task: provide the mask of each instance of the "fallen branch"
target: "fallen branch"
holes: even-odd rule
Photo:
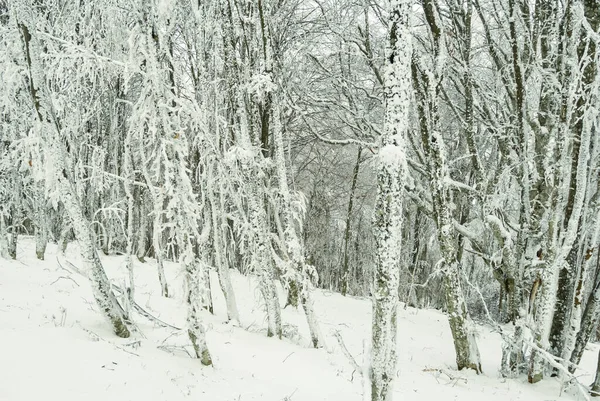
[[[354,358],[345,345],[343,339],[339,330],[334,330],[333,334],[336,338],[340,346],[342,351],[347,358],[350,362],[355,371],[362,375],[363,373],[362,369],[358,364]]]
[[[282,362],[283,363],[285,363],[288,358],[295,353],[293,352],[290,353],[290,354],[286,356]]]
[[[529,341],[525,343],[532,348],[536,352],[540,354],[546,362],[564,374],[568,378],[569,378],[568,382],[576,384],[579,391],[583,396],[585,400],[589,401],[591,400],[588,393],[590,388],[580,383],[576,376],[574,374],[570,373],[568,369],[561,363],[558,361],[563,361],[562,358],[556,357],[538,346],[534,343]]]
[[[426,368],[421,371],[426,372],[434,372],[438,373],[438,378],[440,374],[442,374],[446,375],[450,380],[450,382],[453,382],[453,387],[458,381],[462,381],[466,384],[468,382],[466,378],[461,376],[455,376],[447,371],[443,369],[437,368]],[[436,379],[437,381],[437,376]]]
[[[141,356],[138,354],[133,352],[126,349],[107,340],[106,340],[98,335],[92,331],[80,325],[81,329],[83,330],[87,333],[96,341],[103,341],[107,343],[120,350],[135,356]],[[126,345],[132,345],[130,344],[132,343],[128,344]]]
[[[61,279],[71,280],[78,288],[79,286],[79,285],[73,278],[65,276],[59,276],[58,278],[51,283],[49,284],[52,285],[53,285]]]
[[[575,375],[569,372],[567,366],[572,366],[577,367],[579,366],[571,362],[551,354],[541,348],[531,341],[528,341],[523,343],[529,346],[534,350],[539,353],[546,362],[564,374],[567,379],[568,377],[568,382],[573,382],[576,384],[579,391],[583,396],[585,400],[590,401],[590,398],[588,394],[589,390],[587,386],[581,384]],[[484,310],[488,319],[498,332],[503,340],[508,344],[514,346],[515,344],[510,341],[510,339],[499,324],[493,320],[488,309],[483,296],[479,288],[473,285],[469,280],[465,273],[464,277],[468,285],[474,289],[479,296],[484,307]]]
[[[172,325],[163,321],[157,317],[153,315],[147,311],[134,301],[130,300],[131,304],[138,313],[149,320],[150,320],[165,328],[171,328],[177,330],[182,330],[182,328]],[[121,296],[125,293],[119,286],[112,284],[113,289],[117,291]]]
[[[175,355],[175,354],[174,350],[185,351],[186,354],[191,358],[195,358],[184,346],[166,345],[160,345],[156,347],[165,352],[167,352],[173,355]]]

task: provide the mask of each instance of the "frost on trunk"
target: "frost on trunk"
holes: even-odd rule
[[[8,258],[9,257],[8,250],[8,240],[7,236],[5,219],[3,213],[2,209],[0,209],[0,257],[4,258]]]
[[[299,237],[296,231],[294,217],[292,209],[292,201],[290,192],[287,181],[287,173],[285,163],[284,147],[281,127],[279,105],[277,104],[278,98],[274,93],[273,120],[276,164],[279,187],[279,193],[281,200],[281,216],[283,221],[284,239],[285,240],[287,256],[291,265],[292,272],[290,272],[293,278],[291,282],[297,284],[300,301],[305,312],[313,346],[316,348],[323,345],[323,340],[320,331],[318,320],[315,314],[311,291],[312,287],[311,278],[316,276],[316,272],[314,268],[307,263],[304,256],[304,251]]]
[[[20,202],[12,206],[11,220],[11,224],[8,230],[9,234],[8,239],[8,254],[12,259],[16,259],[17,255],[18,233],[23,220],[20,204]]]
[[[228,98],[224,99],[228,107],[227,113],[234,131],[234,146],[229,149],[226,158],[233,162],[226,167],[239,172],[239,189],[243,194],[247,210],[247,222],[243,228],[247,239],[251,271],[258,275],[260,291],[265,302],[268,324],[267,335],[281,338],[282,333],[280,304],[275,284],[275,266],[272,254],[271,235],[267,210],[267,173],[262,149],[258,146],[262,135],[254,110],[257,106],[256,102],[249,98],[251,85],[247,80],[252,73],[251,60],[265,44],[256,40],[255,29],[261,29],[254,22],[257,3],[248,3],[247,7],[240,7],[232,1],[219,3],[220,20],[223,37],[223,71],[229,84]],[[246,46],[237,45],[244,42]]]
[[[141,263],[145,262],[145,256],[147,252],[147,241],[148,219],[146,208],[146,200],[145,202],[147,191],[138,187],[136,194],[138,195],[133,197],[137,205],[137,213],[139,213],[139,227],[137,249],[136,256]]]
[[[251,266],[253,270],[258,273],[260,290],[265,302],[268,322],[268,326],[267,337],[275,336],[281,339],[282,333],[281,312],[279,300],[275,284],[274,267],[271,255],[270,245],[268,239],[270,235],[266,225],[266,213],[264,207],[259,206],[257,200],[251,195],[253,199],[249,199],[250,218],[250,222],[253,232],[251,240],[254,246],[251,257]]]
[[[598,8],[595,2],[584,1],[579,3],[567,3],[564,12],[564,21],[561,25],[559,55],[564,60],[560,67],[561,110],[559,122],[560,156],[557,168],[558,185],[554,185],[557,193],[553,202],[548,231],[546,265],[542,274],[543,293],[537,304],[539,316],[536,316],[536,339],[538,346],[548,348],[558,357],[574,356],[571,347],[578,347],[574,332],[579,330],[578,316],[581,312],[577,293],[584,285],[578,245],[583,239],[584,231],[582,225],[586,218],[586,211],[589,206],[588,194],[589,177],[594,166],[589,163],[594,130],[597,123],[597,70],[596,39],[592,39],[600,23]],[[533,353],[529,379],[533,383],[543,378],[544,364],[539,354]]]
[[[281,308],[275,284],[275,267],[271,253],[270,234],[267,223],[267,218],[265,205],[263,201],[264,197],[261,193],[261,184],[248,185],[248,197],[247,201],[248,205],[249,223],[250,263],[251,271],[253,271],[259,276],[259,288],[265,302],[268,324],[267,337],[275,336],[281,339],[282,335]],[[249,182],[255,178],[254,170],[251,166],[255,163],[255,158],[244,158],[241,162],[245,178]]]
[[[208,188],[208,196],[211,209],[210,215],[212,218],[212,237],[215,263],[217,268],[220,286],[225,298],[227,309],[228,320],[239,323],[240,321],[235,295],[231,281],[228,263],[226,261],[223,252],[226,248],[224,238],[224,230],[227,226],[225,219],[223,207],[222,191],[220,189],[216,194],[214,188]]]
[[[482,372],[480,358],[475,336],[475,327],[469,316],[466,304],[460,283],[459,270],[458,262],[452,259],[454,256],[453,244],[446,227],[442,227],[438,235],[443,256],[442,267],[446,305],[451,331],[453,336],[456,355],[457,366],[459,370],[466,368],[475,370],[478,374]]]
[[[374,234],[377,248],[373,297],[373,312],[370,379],[371,380],[371,401],[388,401],[392,399],[393,387],[393,379],[396,375],[397,348],[397,320],[398,292],[402,239],[402,222],[403,192],[402,187],[406,178],[405,139],[408,129],[410,98],[410,60],[412,51],[409,19],[411,3],[405,0],[394,0],[389,2],[388,41],[386,48],[386,62],[384,79],[385,111],[384,127],[377,171],[377,194],[374,215]]]
[[[85,217],[79,200],[75,194],[73,183],[69,181],[69,177],[65,163],[65,153],[63,148],[60,127],[55,120],[55,115],[52,111],[52,105],[47,99],[45,84],[39,84],[45,82],[43,72],[38,53],[41,48],[24,23],[20,23],[19,27],[22,36],[24,53],[28,75],[31,99],[41,131],[40,135],[52,180],[73,226],[74,231],[80,245],[80,251],[84,267],[90,275],[94,297],[103,314],[111,321],[115,334],[124,338],[129,337],[130,333],[125,321],[122,309],[117,301],[96,250],[92,233],[89,223]]]
[[[270,11],[264,2],[259,0],[257,4],[262,47],[262,68],[265,72],[261,78],[263,82],[260,88],[256,87],[253,97],[258,109],[262,112],[261,121],[262,134],[266,137],[261,138],[262,146],[268,145],[268,138],[272,137],[274,148],[274,154],[278,188],[279,212],[281,216],[281,223],[283,232],[285,267],[284,275],[290,284],[289,292],[292,304],[296,303],[296,291],[305,312],[312,342],[315,348],[322,345],[323,341],[315,312],[311,292],[311,278],[316,275],[314,268],[306,263],[303,246],[296,231],[294,215],[292,208],[292,197],[287,180],[287,171],[285,163],[285,148],[284,148],[278,83],[276,81],[275,66],[273,52],[273,45],[271,37]]]
[[[55,147],[51,145],[47,150],[47,154],[54,166],[53,166],[62,196],[61,200],[72,223],[79,245],[84,268],[91,274],[92,286],[95,299],[103,313],[108,317],[112,324],[115,332],[120,337],[127,338],[130,334],[125,322],[122,309],[112,291],[110,283],[99,258],[93,239],[92,233],[89,227],[89,223],[83,215],[81,207],[72,190],[72,186],[64,179],[59,171],[65,171],[60,165],[59,153]]]
[[[593,397],[595,397],[600,396],[600,351],[599,354],[594,382],[592,383],[590,391]]]
[[[361,161],[362,147],[358,147],[356,163],[353,170],[352,181],[349,198],[346,219],[346,224],[344,238],[344,250],[341,283],[341,294],[345,296],[348,292],[349,288],[350,275],[349,254],[349,245],[351,234],[351,225],[354,200],[357,185],[360,166]]]
[[[164,202],[159,190],[153,190],[154,196],[153,198],[154,208],[153,212],[154,216],[152,237],[153,241],[154,254],[156,262],[159,282],[161,289],[161,295],[164,297],[169,297],[168,285],[167,282],[164,269],[164,252],[161,239],[162,233],[162,206]],[[150,180],[148,185],[152,185]]]
[[[580,323],[580,327],[576,335],[570,358],[571,365],[569,366],[569,370],[572,374],[575,370],[575,366],[579,364],[586,346],[598,324],[600,317],[600,280],[597,280],[583,311]],[[596,272],[600,267],[600,258],[597,259]]]
[[[486,223],[490,226],[502,250],[502,258],[498,270],[500,274],[498,278],[507,295],[507,313],[508,321],[513,325],[513,332],[503,340],[502,348],[501,373],[504,377],[516,377],[520,372],[524,361],[523,348],[523,338],[525,322],[525,315],[522,305],[522,298],[523,290],[522,286],[523,276],[517,254],[522,250],[523,232],[518,230],[516,241],[513,240],[513,236],[498,217],[490,215],[485,218]],[[524,215],[521,209],[521,217]]]
[[[128,134],[125,140],[124,149],[124,159],[123,168],[127,177],[124,187],[127,203],[127,222],[126,245],[126,265],[128,272],[128,278],[127,297],[130,304],[134,302],[135,298],[134,264],[133,259],[135,215],[135,200],[134,195],[135,191],[134,186],[133,157],[131,151],[131,136]]]
[[[459,370],[466,368],[481,372],[480,358],[475,336],[474,326],[469,316],[460,281],[460,268],[455,247],[455,233],[451,209],[452,197],[448,182],[450,178],[445,159],[444,139],[440,131],[440,126],[438,104],[446,54],[443,28],[435,1],[425,0],[424,5],[425,16],[433,42],[433,65],[426,64],[415,55],[412,62],[412,74],[415,78],[414,86],[416,90],[422,142],[427,158],[428,169],[431,176],[430,185],[432,195],[433,213],[436,225],[438,241],[442,258],[440,269],[442,273],[447,312],[456,352],[457,366]]]
[[[202,296],[201,273],[198,268],[199,265],[195,263],[185,263],[188,292],[187,300],[188,306],[187,320],[188,328],[188,334],[194,348],[196,356],[200,360],[203,365],[208,366],[212,365],[212,359],[206,341],[205,334],[205,330],[200,317],[201,307],[203,303]]]
[[[586,335],[579,336],[580,331],[586,333],[589,329],[584,325],[591,323],[590,317],[586,317],[586,311],[582,310],[583,304],[583,298],[589,277],[588,270],[590,266],[589,261],[594,254],[600,235],[600,227],[597,223],[600,214],[596,212],[591,214],[583,212],[581,216],[581,225],[578,230],[575,244],[568,256],[569,265],[575,270],[575,280],[573,280],[574,294],[570,320],[565,323],[565,343],[562,355],[565,359],[573,361],[573,355],[579,361],[576,349],[581,346],[577,342],[585,339]],[[580,38],[577,51],[579,59],[583,65],[581,77],[584,95],[578,98],[576,112],[578,117],[575,124],[575,132],[588,131],[592,134],[591,142],[590,171],[596,169],[600,153],[598,149],[600,142],[597,132],[598,126],[598,107],[600,84],[600,77],[598,77],[599,54],[597,50],[598,42],[590,37],[590,32],[584,31]],[[588,23],[592,31],[597,32],[600,25],[600,11],[596,2],[588,0],[583,2],[583,11],[582,22]],[[584,208],[589,209],[594,203],[593,199],[597,196],[597,179],[592,171],[588,174],[587,191]],[[571,212],[576,195],[576,190],[571,186],[567,211]],[[582,147],[587,146],[583,141],[586,135],[580,134],[578,139],[582,140],[576,147],[581,153]],[[571,177],[571,182],[576,181],[578,168],[573,167]],[[585,233],[593,230],[589,244],[585,239]],[[594,297],[595,287],[590,296]]]
[[[36,257],[40,260],[44,260],[48,239],[49,227],[48,218],[48,214],[45,202],[44,192],[35,190],[34,193],[35,198],[32,201],[34,233],[36,248]]]

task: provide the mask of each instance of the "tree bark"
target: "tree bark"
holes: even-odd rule
[[[394,0],[389,2],[388,30],[385,57],[384,89],[385,107],[385,118],[377,174],[377,194],[374,215],[374,233],[377,246],[373,300],[372,347],[370,376],[372,401],[391,401],[393,392],[393,380],[396,374],[397,352],[397,323],[398,291],[402,235],[403,213],[403,185],[406,178],[406,157],[405,140],[408,130],[408,120],[410,104],[410,64],[412,48],[410,26],[411,2],[404,0]]]

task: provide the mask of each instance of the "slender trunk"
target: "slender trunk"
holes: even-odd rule
[[[356,163],[354,167],[347,212],[345,233],[344,240],[344,252],[342,274],[341,294],[345,296],[348,292],[350,276],[349,255],[349,244],[351,237],[351,224],[354,199],[358,178],[361,159],[362,147],[358,147]]]
[[[17,206],[13,206],[13,211],[11,215],[11,224],[9,228],[8,245],[8,253],[11,258],[16,260],[17,254],[18,235],[22,219],[22,215],[20,209],[20,205],[15,205]]]
[[[147,245],[148,219],[146,207],[146,195],[147,191],[139,188],[138,192],[138,196],[133,198],[137,204],[137,211],[139,214],[139,230],[138,234],[137,255],[138,260],[143,263],[147,252]]]
[[[256,202],[256,198],[249,200],[250,217],[254,232],[253,236],[254,248],[251,258],[254,272],[258,270],[260,291],[263,296],[265,303],[268,321],[268,326],[267,337],[275,336],[279,338],[282,338],[281,315],[279,300],[275,284],[274,269],[272,258],[270,254],[270,245],[267,241],[269,236],[269,232],[266,226],[266,217],[264,209]]]
[[[580,361],[586,346],[598,324],[600,317],[600,280],[596,276],[596,282],[583,311],[579,330],[576,336],[575,343],[570,358],[571,365],[569,366],[569,370],[572,374],[575,370],[575,366],[579,364]],[[600,267],[600,257],[597,257],[596,273]]]
[[[220,286],[226,300],[228,319],[238,323],[240,320],[235,295],[231,281],[229,269],[222,252],[225,248],[225,243],[222,239],[224,233],[223,228],[226,223],[223,216],[224,212],[222,208],[222,191],[218,191],[218,200],[213,188],[208,188],[208,196],[211,207],[213,248],[215,255],[215,262],[218,274]]]
[[[47,212],[45,206],[45,200],[42,193],[38,194],[43,200],[37,200],[33,206],[34,210],[34,232],[36,247],[36,257],[40,260],[44,260],[48,239],[48,232],[49,232]]]
[[[196,357],[200,360],[203,365],[208,366],[212,365],[212,359],[206,341],[205,334],[205,330],[200,317],[200,305],[202,305],[202,285],[200,282],[200,274],[197,263],[186,264],[186,277],[188,288],[188,295],[187,299],[188,307],[187,319],[188,329],[188,335],[195,351]]]
[[[46,227],[36,225],[34,233],[35,238],[36,250],[36,258],[43,261],[45,257],[45,253],[48,241],[47,231]]]
[[[596,372],[594,381],[592,385],[591,386],[591,395],[594,397],[600,396],[600,351],[599,353]]]
[[[164,270],[164,253],[161,239],[162,229],[162,209],[161,205],[163,204],[162,198],[158,200],[155,200],[153,230],[153,240],[154,254],[157,266],[157,270],[161,291],[161,295],[164,297],[169,297],[168,287]]]
[[[8,248],[8,239],[7,235],[5,219],[3,215],[3,214],[0,213],[0,257],[4,258],[8,258],[9,257]]]
[[[43,70],[39,60],[39,54],[32,50],[33,45],[37,51],[40,47],[30,33],[28,27],[20,22],[19,27],[21,31],[23,41],[25,58],[28,69],[29,88],[32,102],[39,121],[42,125],[44,151],[48,161],[48,166],[54,177],[58,192],[61,196],[61,200],[70,219],[77,238],[80,244],[80,250],[84,266],[91,274],[92,290],[96,301],[100,309],[111,322],[116,335],[125,338],[129,337],[130,333],[125,321],[122,309],[117,301],[96,250],[92,233],[90,229],[89,222],[84,216],[81,204],[70,181],[65,162],[66,153],[62,147],[60,127],[52,110],[52,103],[46,100]]]
[[[134,246],[135,214],[135,189],[133,183],[134,178],[133,167],[133,157],[131,153],[131,138],[128,133],[125,144],[124,168],[127,179],[124,184],[124,188],[127,202],[127,217],[126,250],[126,264],[128,272],[128,277],[129,281],[127,291],[127,297],[131,305],[135,300],[135,289],[134,266],[133,258]]]

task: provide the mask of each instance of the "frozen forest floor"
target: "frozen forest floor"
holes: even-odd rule
[[[59,267],[56,246],[50,245],[44,262],[35,259],[34,242],[28,238],[22,238],[16,262],[0,259],[0,401],[54,400],[69,401],[121,400],[276,401],[361,400],[362,387],[361,378],[343,353],[334,335],[337,330],[358,363],[363,364],[363,341],[370,337],[371,305],[369,300],[346,297],[324,291],[315,292],[316,309],[327,343],[325,349],[309,349],[308,330],[302,311],[288,307],[282,312],[288,339],[280,340],[265,337],[266,324],[261,297],[254,280],[233,272],[233,282],[242,320],[240,328],[225,323],[225,305],[215,274],[212,279],[215,316],[206,314],[207,339],[214,362],[214,368],[203,367],[187,354],[192,352],[185,332],[161,327],[137,314],[133,314],[138,330],[130,339],[119,339],[111,333],[109,325],[96,309],[87,279]],[[552,378],[535,385],[527,385],[525,376],[514,380],[501,379],[498,372],[500,357],[500,336],[479,325],[478,339],[484,374],[479,376],[471,372],[457,372],[454,367],[454,352],[448,324],[444,315],[437,311],[399,308],[399,360],[395,391],[395,400],[489,400],[508,401],[577,400],[576,389],[561,390],[561,381]],[[172,298],[161,298],[154,261],[150,260],[143,264],[136,261],[136,302],[161,320],[183,328],[185,321],[183,273],[177,264],[165,265]],[[122,286],[126,276],[124,256],[103,256],[102,260],[114,284]],[[598,346],[590,345],[583,358],[582,367],[578,374],[584,385],[592,382]],[[79,261],[75,245],[71,244],[65,257],[77,267]]]

